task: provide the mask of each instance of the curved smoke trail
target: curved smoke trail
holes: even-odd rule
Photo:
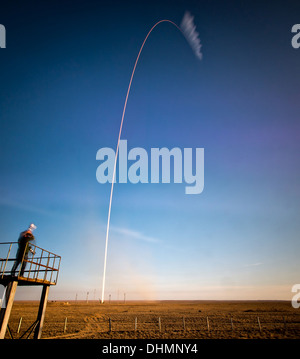
[[[101,302],[104,303],[104,295],[106,272],[107,254],[109,230],[112,200],[115,179],[116,173],[116,167],[120,141],[122,130],[125,113],[132,82],[136,68],[138,62],[143,48],[149,36],[156,26],[163,22],[169,22],[182,32],[191,46],[195,53],[198,58],[201,59],[202,55],[200,51],[201,46],[200,43],[200,39],[198,38],[198,34],[195,30],[195,27],[193,23],[193,17],[186,11],[180,27],[175,23],[167,19],[158,21],[150,30],[144,40],[141,46],[134,65],[126,95],[121,121],[115,157],[113,174],[111,186],[108,215],[106,234],[105,248],[104,265],[103,278],[102,289]]]
[[[188,42],[192,48],[196,56],[199,60],[201,60],[203,56],[201,52],[201,48],[202,46],[200,41],[199,34],[196,30],[196,26],[194,24],[194,17],[187,11],[184,16],[183,18],[180,26],[182,30],[182,32],[186,38]]]

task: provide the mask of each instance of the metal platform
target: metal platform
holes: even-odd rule
[[[18,252],[19,242],[5,242],[0,244],[0,285],[6,286],[4,296],[1,302],[0,319],[0,339],[4,339],[6,332],[12,307],[17,286],[42,286],[42,291],[39,308],[36,321],[31,325],[29,335],[34,331],[34,338],[39,339],[41,337],[50,285],[56,285],[61,261],[61,257],[51,252],[30,243]]]
[[[30,245],[32,252],[28,252],[27,256],[25,252],[17,268],[19,270],[12,274],[12,268],[16,260],[16,255],[18,247],[18,242],[5,242],[0,244],[0,284],[5,285],[12,281],[18,281],[18,285],[22,286],[31,285],[56,285],[60,266],[61,257],[51,252],[30,243]]]
[[[56,282],[50,282],[50,281],[37,278],[30,278],[19,276],[5,275],[0,278],[0,284],[6,286],[9,282],[16,281],[18,282],[18,286],[28,286],[47,285],[56,285]]]

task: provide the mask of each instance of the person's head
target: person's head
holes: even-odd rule
[[[28,228],[28,231],[33,232],[37,227],[32,223],[31,223]]]

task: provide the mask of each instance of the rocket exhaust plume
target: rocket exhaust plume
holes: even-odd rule
[[[187,11],[184,16],[183,18],[180,26],[185,37],[192,48],[196,56],[199,60],[201,60],[203,56],[201,52],[201,48],[202,46],[200,41],[199,34],[196,30],[196,26],[194,24],[194,17]]]
[[[146,36],[141,46],[135,62],[129,83],[123,109],[116,150],[115,155],[113,175],[112,179],[110,195],[108,214],[105,245],[104,266],[102,288],[101,302],[104,302],[105,281],[106,275],[107,252],[108,244],[109,230],[113,192],[116,173],[117,157],[118,157],[119,147],[123,124],[125,114],[129,95],[134,75],[136,68],[138,62],[143,48],[149,36],[156,26],[163,22],[167,22],[172,24],[179,30],[180,30],[185,37],[195,53],[197,58],[201,60],[202,58],[201,47],[200,40],[198,36],[199,35],[195,30],[195,26],[193,22],[193,18],[188,11],[184,16],[180,27],[175,23],[167,19],[158,21],[150,30]]]

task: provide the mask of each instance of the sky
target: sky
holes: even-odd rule
[[[204,191],[197,195],[185,195],[185,184],[122,184],[116,183],[113,196],[108,249],[105,300],[111,295],[112,300],[122,299],[125,292],[127,299],[159,300],[168,299],[276,299],[292,300],[292,285],[299,283],[300,137],[300,50],[292,47],[292,25],[299,23],[300,5],[298,1],[111,1],[107,2],[91,0],[33,1],[1,1],[0,22],[6,29],[6,49],[0,49],[0,217],[3,242],[17,241],[20,232],[32,222],[36,224],[36,245],[62,256],[58,284],[50,290],[49,299],[85,299],[88,291],[92,300],[101,296],[106,226],[111,184],[99,184],[96,178],[97,152],[102,147],[116,148],[120,124],[127,88],[138,51],[149,30],[159,20],[168,19],[179,25],[186,10],[192,14],[201,41],[203,58],[200,62],[181,33],[168,22],[158,25],[147,40],[135,73],[127,106],[121,138],[128,140],[128,148],[141,147],[150,152],[151,148],[204,148]],[[40,288],[18,288],[17,299],[34,299],[40,295]]]

